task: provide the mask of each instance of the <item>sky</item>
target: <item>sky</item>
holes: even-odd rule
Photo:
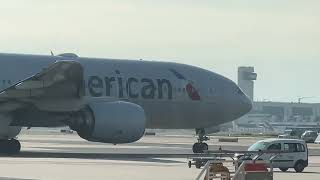
[[[320,10],[320,0],[271,0],[265,1],[251,0],[199,0],[158,0],[90,0],[1,0],[0,13],[0,52],[11,53],[42,54],[72,52],[84,57],[139,59],[176,62],[190,64],[219,73],[237,82],[237,66],[254,66],[259,79],[255,82],[255,100],[265,100],[297,102],[299,97],[313,97],[303,99],[302,102],[320,102]]]

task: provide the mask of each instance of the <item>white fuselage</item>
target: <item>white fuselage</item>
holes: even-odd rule
[[[0,89],[5,89],[39,72],[56,61],[63,60],[69,60],[78,61],[82,65],[84,72],[84,76],[85,98],[104,97],[108,97],[135,103],[143,107],[146,115],[147,123],[147,128],[174,128],[178,129],[193,128],[201,128],[213,126],[234,120],[246,113],[251,109],[251,102],[243,93],[234,82],[220,75],[197,67],[181,64],[165,62],[125,60],[86,58],[77,58],[54,56],[19,55],[11,54],[0,54]]]

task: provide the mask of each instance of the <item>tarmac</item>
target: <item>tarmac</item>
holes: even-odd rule
[[[193,143],[195,142],[196,138],[190,135],[167,135],[164,133],[154,136],[146,136],[134,143],[117,145],[89,142],[78,137],[77,134],[62,134],[58,132],[46,131],[32,131],[24,132],[19,137],[22,147],[21,153],[12,157],[0,157],[0,179],[18,179],[22,180],[29,179],[75,179],[79,180],[90,179],[99,179],[122,180],[126,179],[153,180],[173,179],[194,180],[202,169],[188,168],[187,164],[188,158],[193,155],[191,149]],[[303,173],[295,173],[293,169],[289,169],[289,171],[284,173],[275,168],[274,179],[284,180],[287,179],[293,180],[304,179],[320,179],[320,155],[319,157],[320,148],[320,144],[308,144],[310,150],[309,165]],[[248,146],[260,139],[258,138],[249,137],[247,138],[240,138],[238,143],[230,142],[226,143],[218,142],[217,138],[213,137],[207,142],[210,150],[217,150],[220,146],[226,150],[246,150]]]

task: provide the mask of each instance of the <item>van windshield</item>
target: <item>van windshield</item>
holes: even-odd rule
[[[269,145],[269,143],[265,142],[257,142],[255,143],[249,147],[248,151],[253,151],[266,150]]]

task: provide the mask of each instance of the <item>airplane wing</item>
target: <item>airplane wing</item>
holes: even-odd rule
[[[40,72],[5,89],[0,92],[0,110],[6,109],[8,111],[16,109],[21,106],[25,104],[35,103],[46,100],[53,102],[58,99],[66,101],[73,99],[78,99],[84,95],[84,90],[83,69],[81,64],[75,61],[57,61],[47,68],[44,69]]]

